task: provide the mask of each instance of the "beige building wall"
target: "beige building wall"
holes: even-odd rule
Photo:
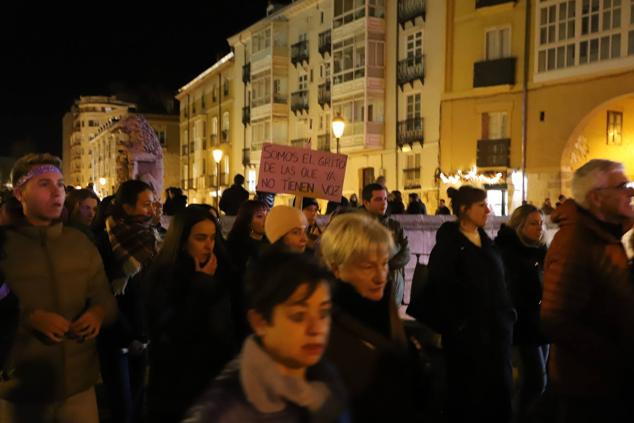
[[[71,107],[71,111],[63,117],[63,144],[62,148],[65,165],[65,172],[66,183],[75,186],[85,187],[90,183],[95,181],[92,165],[93,161],[90,140],[97,135],[100,128],[113,118],[120,117],[136,107],[134,104],[121,101],[113,96],[81,96]]]
[[[333,0],[305,0],[294,2],[238,33],[228,40],[235,53],[235,71],[241,75],[244,65],[250,66],[248,81],[236,89],[236,101],[242,102],[237,109],[248,106],[250,117],[241,134],[248,164],[242,168],[253,188],[257,175],[261,142],[270,142],[300,146],[303,140],[311,139],[311,148],[328,149],[336,153],[336,141],[331,131],[331,121],[340,110],[347,121],[346,131],[340,141],[340,152],[349,156],[343,191],[345,197],[355,192],[359,196],[366,174],[366,182],[386,175],[388,189],[403,189],[403,169],[408,162],[406,153],[397,150],[397,120],[406,118],[404,93],[417,92],[425,98],[421,113],[425,119],[425,143],[413,144],[414,154],[421,154],[422,163],[417,192],[434,192],[434,171],[438,167],[439,105],[444,76],[444,2],[439,0],[428,2],[426,23],[421,16],[405,24],[405,29],[398,30],[398,0],[388,0],[377,4],[385,6],[377,12],[366,3],[363,18],[344,21],[341,15],[333,17]],[[405,45],[407,34],[413,31],[422,31],[425,35],[424,55],[435,58],[426,64],[425,83],[417,82],[401,91],[397,84],[397,42]],[[352,39],[355,45],[353,61],[362,47],[364,59],[364,76],[336,84],[332,49],[339,43],[346,43]],[[255,81],[264,74],[269,76],[271,97],[268,103],[254,102],[260,88]],[[304,40],[308,41],[308,59],[293,63],[294,47]],[[295,101],[300,90],[307,90],[308,108],[297,111]],[[330,31],[330,52],[320,53],[320,35]],[[330,101],[320,102],[319,94],[325,83],[330,83]],[[270,47],[262,49],[260,44],[265,31],[271,31]],[[279,195],[278,202],[290,202],[290,196]],[[278,102],[274,96],[276,92],[287,101]],[[357,101],[355,113],[347,105]],[[234,156],[242,153],[234,148]],[[397,116],[397,101],[400,108]]]
[[[117,173],[117,164],[122,161],[127,160],[127,152],[124,144],[129,141],[128,135],[121,130],[118,119],[114,119],[98,128],[97,134],[90,140],[92,179],[95,191],[103,198],[108,195],[114,195],[122,181]],[[172,115],[148,114],[143,116],[154,130],[163,148],[163,187],[178,186],[178,163],[179,159],[178,152],[179,145],[178,116]],[[163,198],[165,193],[160,193]]]
[[[236,153],[235,139],[240,128],[235,120],[240,114],[235,98],[236,81],[241,77],[235,70],[233,54],[231,52],[180,89],[176,97],[180,103],[180,118],[179,122],[180,142],[179,183],[173,186],[180,186],[188,197],[189,203],[197,203],[216,204],[216,194],[231,185],[233,175],[239,171],[241,161]],[[219,167],[214,161],[212,152],[215,148],[223,151],[223,156]]]

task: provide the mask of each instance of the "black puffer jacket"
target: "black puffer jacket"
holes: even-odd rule
[[[540,329],[540,306],[542,298],[544,261],[547,250],[545,246],[532,247],[522,243],[515,231],[506,225],[502,225],[495,240],[496,245],[501,252],[505,267],[507,285],[514,305],[518,315],[517,321],[514,327],[514,345],[540,345],[546,343]]]
[[[222,278],[220,268],[213,277],[203,273],[194,271],[194,262],[188,257],[183,257],[172,273],[151,272],[149,276],[160,280],[146,280],[155,287],[149,294],[148,317],[151,344],[149,357],[151,369],[148,388],[149,413],[152,421],[177,422],[183,418],[185,412],[223,368],[239,351],[239,346],[231,319],[231,297],[228,283]]]

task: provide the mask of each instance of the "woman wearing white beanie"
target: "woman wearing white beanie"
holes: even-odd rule
[[[294,252],[302,253],[306,250],[307,238],[305,231],[307,226],[307,220],[301,210],[288,206],[280,205],[272,208],[267,217],[265,224],[265,233],[270,242],[275,246],[289,249]]]

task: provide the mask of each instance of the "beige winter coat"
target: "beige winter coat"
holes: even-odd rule
[[[54,343],[26,325],[26,318],[32,311],[39,309],[56,313],[71,321],[75,320],[94,304],[103,306],[106,313],[102,327],[115,319],[117,307],[106,277],[98,250],[82,232],[59,223],[46,227],[20,226],[8,230],[4,247],[5,255],[0,264],[10,288],[20,300],[20,325],[9,359],[9,366],[16,370],[11,381],[0,383],[0,397],[17,401],[44,401],[67,398],[94,385],[98,379],[99,365],[95,340],[81,342],[65,338],[61,343]]]

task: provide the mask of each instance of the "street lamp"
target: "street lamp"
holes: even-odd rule
[[[342,119],[341,114],[338,114],[332,121],[332,131],[336,138],[336,151],[338,155],[340,148],[340,137],[343,135],[345,127],[345,122],[343,118]]]
[[[220,177],[220,163],[223,157],[224,153],[222,149],[214,149],[212,152],[213,158],[217,165],[217,174],[216,195],[216,206],[218,209],[219,205],[219,199]]]
[[[107,179],[104,177],[100,177],[98,180],[101,187],[100,189],[100,193],[103,197],[104,194],[105,186],[107,182]]]

